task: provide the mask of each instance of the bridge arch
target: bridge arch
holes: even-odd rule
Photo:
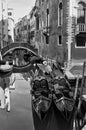
[[[2,57],[8,53],[9,52],[16,49],[23,49],[27,50],[31,52],[35,55],[38,55],[38,53],[37,49],[30,45],[26,43],[12,43],[7,46],[1,49],[1,51]]]
[[[26,65],[21,67],[15,66],[13,66],[13,73],[22,73],[29,72],[33,67],[33,65],[32,64],[28,64]]]

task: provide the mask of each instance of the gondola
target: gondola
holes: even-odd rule
[[[3,78],[7,77],[11,75],[13,71],[13,66],[8,64],[7,65],[5,61],[0,61],[0,77]]]
[[[32,92],[31,90],[32,98],[32,111],[33,119],[35,130],[64,130],[73,130],[74,117],[75,109],[75,101],[70,93],[74,93],[73,92],[63,85],[62,87],[62,84],[59,84],[59,88],[58,86],[56,90],[54,86],[58,85],[58,81],[61,82],[63,82],[58,80],[60,79],[57,79],[57,84],[55,80],[52,82],[51,86],[46,77],[37,76],[33,81],[32,86]]]
[[[58,68],[56,68],[60,71],[56,73],[55,74],[54,76],[51,75],[49,76],[50,73],[43,77],[42,78],[39,74],[33,81],[32,88],[32,111],[34,126],[35,130],[73,130],[73,129],[78,130],[82,130],[82,129],[86,124],[86,108],[86,98],[82,98],[83,94],[83,88],[85,84],[84,82],[85,80],[84,71],[85,73],[85,62],[83,65],[83,70],[82,79],[80,82],[78,75],[75,82],[75,79],[74,82],[76,84],[72,84],[65,74],[66,73],[63,73],[62,69]],[[43,80],[45,85],[41,84],[41,81]],[[56,70],[54,70],[55,72],[56,72]],[[60,74],[61,71],[61,76]],[[44,82],[47,81],[46,83]],[[42,87],[45,86],[47,87]],[[41,66],[40,68],[42,68]]]
[[[51,94],[49,89],[48,86],[47,80],[43,77],[42,77],[38,76],[40,77],[35,78],[33,82],[32,91],[32,99],[33,107],[36,112],[38,115],[41,121],[42,120],[43,120],[45,114],[42,113],[46,113],[49,109],[51,104],[51,100],[52,100],[50,96]]]
[[[48,121],[48,117],[51,110],[51,106],[52,100],[51,91],[49,89],[48,83],[45,77],[41,76],[38,76],[38,77],[34,79],[32,87],[32,92],[31,90],[32,96],[32,109],[33,119],[35,130],[40,130],[38,129],[42,130],[46,130],[46,126],[47,122],[45,121]]]
[[[76,94],[75,104],[75,108],[76,108],[75,112],[74,117],[75,130],[82,130],[83,128],[86,124],[86,93],[85,89],[86,83],[85,81],[86,77],[86,69],[85,71],[86,67],[86,62],[83,62],[83,65],[80,69],[80,66],[75,66],[70,69],[71,70],[66,70],[65,73],[66,77],[70,83],[73,90],[75,88],[77,90],[75,96]],[[76,71],[77,70],[79,71]]]
[[[53,98],[53,103],[54,101],[53,108],[54,113],[57,113],[54,115],[54,119],[55,117],[57,124],[57,128],[55,129],[60,130],[64,130],[62,129],[67,130],[73,130],[73,122],[75,110],[75,101],[73,97],[73,92],[65,85],[67,85],[65,79],[63,78],[59,79],[59,78],[55,80],[54,83]]]
[[[0,69],[0,77],[3,78],[10,76],[12,73],[13,68],[8,68],[10,69],[4,70]]]

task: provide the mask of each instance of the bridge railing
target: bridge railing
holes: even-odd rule
[[[28,43],[16,42],[17,43],[12,43],[5,47],[1,49],[1,52],[2,56],[6,54],[8,52],[15,49],[16,48],[23,48],[33,52],[33,53],[37,55],[38,54],[38,50],[29,44]]]

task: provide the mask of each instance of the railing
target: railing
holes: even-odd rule
[[[81,32],[86,32],[86,24],[80,24],[82,23],[76,25],[76,34],[79,34]]]
[[[27,51],[32,51],[36,56],[38,52],[38,50],[36,48],[27,43],[19,42],[15,42],[17,43],[12,43],[5,47],[1,49],[1,50],[2,55],[4,55],[10,51],[16,48],[23,48],[29,50]]]

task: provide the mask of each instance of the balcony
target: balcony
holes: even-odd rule
[[[85,24],[79,23],[81,24],[77,24],[76,27],[76,32],[75,33],[76,35],[80,33],[86,33],[86,24]]]

